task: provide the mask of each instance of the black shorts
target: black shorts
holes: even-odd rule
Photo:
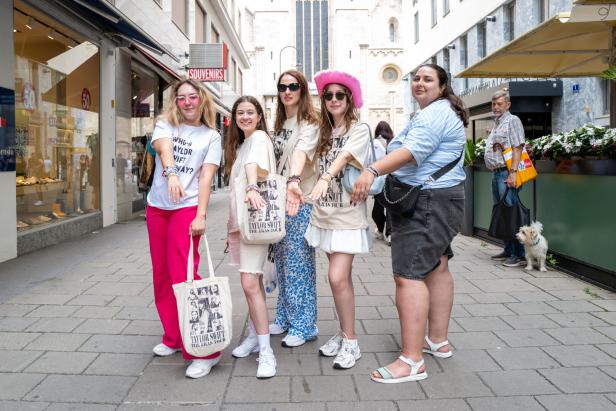
[[[445,255],[449,258],[453,257],[451,242],[460,229],[463,218],[465,197],[463,183],[453,187],[438,189],[429,189],[421,191],[413,216],[409,218],[398,215],[392,214],[391,248],[393,273],[404,278],[422,280],[439,265],[441,256]]]

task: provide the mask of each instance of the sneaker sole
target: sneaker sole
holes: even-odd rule
[[[355,359],[355,363],[352,365],[348,367],[344,367],[338,363],[334,363],[333,366],[334,369],[349,369],[355,366],[357,361],[360,359],[361,359],[361,354]]]
[[[293,345],[288,345],[286,341],[282,341],[281,344],[281,346],[288,348],[298,347],[303,345],[308,341],[306,340],[305,340],[299,344]]]
[[[257,375],[256,378],[259,379],[269,379],[275,376],[277,374],[274,374],[270,376],[261,376]]]
[[[320,350],[319,351],[319,355],[325,357],[334,357],[338,354],[336,353],[329,355]]]
[[[503,263],[502,265],[506,267],[510,267],[511,268],[516,267],[520,267],[526,264],[524,263],[507,264]]]
[[[250,356],[250,355],[255,353],[259,353],[259,349],[260,348],[256,347],[247,354],[242,356],[243,355],[239,355],[232,353],[232,357],[237,358],[244,358]]]

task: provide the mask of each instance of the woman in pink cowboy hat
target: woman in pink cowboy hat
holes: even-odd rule
[[[370,140],[369,127],[358,123],[357,109],[362,106],[362,97],[359,81],[348,73],[332,70],[326,70],[316,74],[314,78],[320,98],[321,114],[319,144],[317,150],[320,177],[309,196],[314,203],[310,223],[304,236],[312,247],[318,247],[327,254],[329,262],[328,276],[334,299],[341,330],[319,349],[321,356],[335,357],[333,367],[339,369],[347,369],[353,367],[361,355],[355,332],[355,311],[354,290],[351,274],[354,255],[369,252],[370,244],[366,204],[352,205],[350,195],[343,187],[342,182],[346,165],[351,165],[361,170],[366,159]]]

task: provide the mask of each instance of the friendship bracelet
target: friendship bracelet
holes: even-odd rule
[[[376,177],[379,177],[380,175],[379,171],[373,167],[371,166],[369,166],[364,169],[371,173]]]
[[[291,175],[287,180],[287,184],[294,182],[299,183],[302,181],[301,176],[299,175]]]
[[[245,189],[246,193],[250,192],[248,191],[254,190],[258,192],[258,188],[259,188],[257,184],[248,184]]]

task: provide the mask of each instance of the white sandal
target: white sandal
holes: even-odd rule
[[[449,351],[443,352],[437,351],[441,348],[449,344],[448,340],[443,341],[439,343],[435,343],[430,340],[426,335],[425,339],[430,349],[424,348],[422,350],[423,352],[434,356],[440,358],[447,358],[452,357],[453,353],[451,349]]]
[[[381,376],[381,378],[375,377],[374,375],[370,375],[372,380],[379,383],[392,384],[422,380],[427,378],[427,373],[425,370],[419,374],[419,371],[424,364],[423,357],[419,362],[415,362],[408,358],[402,355],[397,358],[411,367],[410,374],[407,376],[395,378],[391,372],[385,367],[381,367],[376,370]]]

